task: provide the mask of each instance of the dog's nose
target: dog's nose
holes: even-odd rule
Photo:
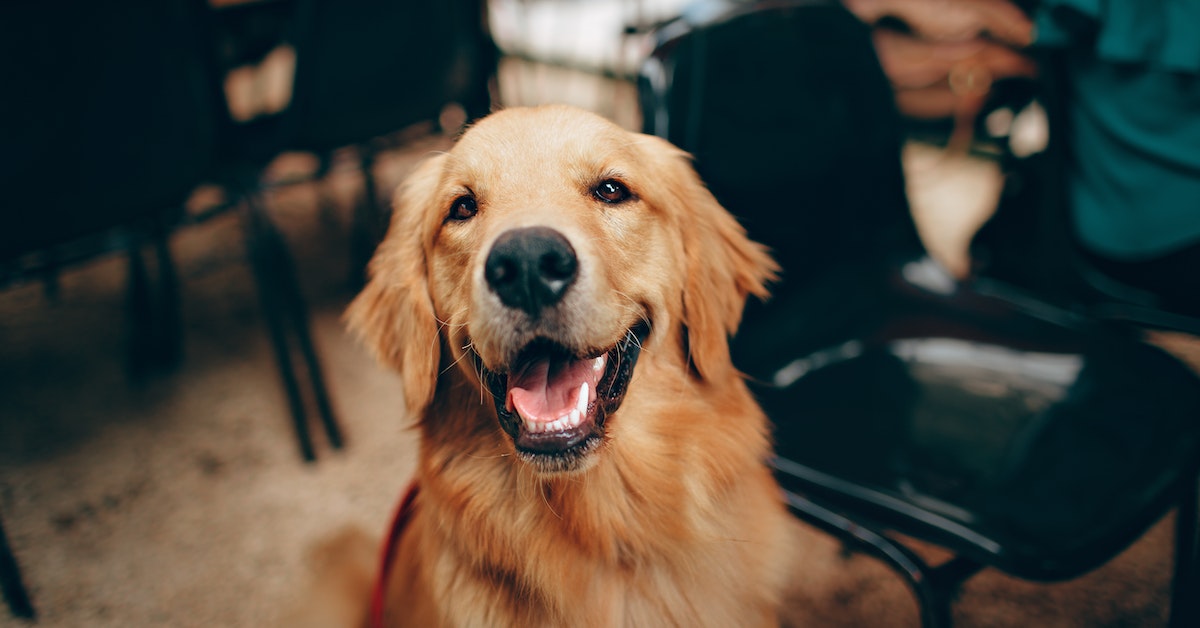
[[[577,276],[578,262],[574,249],[561,233],[547,227],[530,227],[507,231],[496,240],[485,262],[485,276],[488,284],[506,306],[522,310],[536,318],[542,309],[554,305],[560,300]]]

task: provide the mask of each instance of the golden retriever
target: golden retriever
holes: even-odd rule
[[[382,362],[397,370],[421,437],[416,496],[389,567],[383,605],[384,624],[400,626],[778,626],[793,566],[795,527],[765,461],[770,453],[768,422],[730,360],[729,343],[749,294],[763,298],[777,267],[703,186],[685,153],[663,140],[630,132],[587,112],[564,106],[503,109],[472,126],[449,152],[428,158],[402,185],[388,234],[371,263],[371,280],[347,312],[350,326]]]

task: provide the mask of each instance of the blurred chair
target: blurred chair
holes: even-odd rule
[[[169,229],[179,220],[184,199],[211,169],[217,117],[206,97],[209,88],[196,31],[190,27],[183,3],[125,2],[65,9],[36,2],[17,0],[3,8],[3,65],[7,95],[0,104],[5,149],[0,172],[6,190],[0,220],[0,284],[35,277],[45,279],[53,294],[57,269],[108,251],[126,250],[130,260],[132,323],[130,364],[135,373],[173,364],[179,357],[180,341],[175,278],[166,240]],[[159,281],[150,281],[142,251],[146,243],[154,244]]]
[[[374,173],[375,155],[389,144],[387,136],[420,122],[440,123],[443,110],[452,103],[461,106],[467,122],[491,111],[491,85],[499,55],[486,27],[485,3],[481,0],[455,0],[444,2],[397,2],[385,0],[296,0],[283,28],[284,42],[295,50],[295,70],[290,103],[283,111],[252,120],[238,127],[228,148],[232,158],[259,169],[284,151],[314,152],[320,159],[317,180],[327,174],[332,152],[349,146],[357,149],[364,185],[364,200],[356,206],[352,237],[352,271],[361,272],[386,228],[386,211],[381,210]],[[281,0],[270,0],[257,9],[251,4],[235,12],[271,11],[278,14]]]
[[[952,600],[960,584],[987,566],[1034,581],[1070,580],[1110,560],[1177,505],[1177,550],[1171,618],[1173,625],[1195,625],[1196,519],[1200,441],[1200,378],[1168,354],[1117,329],[987,280],[959,282],[926,254],[909,213],[900,158],[901,125],[866,27],[835,2],[794,0],[756,3],[701,3],[662,29],[639,79],[646,131],[666,138],[694,154],[697,168],[718,199],[746,225],[752,237],[772,247],[784,270],[769,304],[749,306],[733,354],[777,428],[775,470],[796,515],[885,561],[910,582],[926,626],[950,625]],[[930,567],[893,533],[938,544],[955,554],[948,562]]]
[[[261,4],[219,10],[209,15],[215,24],[236,32],[239,21],[254,21],[258,12],[268,13],[258,22],[283,21],[277,29],[296,54],[290,103],[282,111],[232,125],[222,142],[223,182],[244,209],[249,247],[278,360],[305,460],[316,456],[308,429],[297,371],[306,371],[320,420],[333,447],[340,447],[341,438],[326,395],[320,365],[312,345],[306,309],[285,240],[270,217],[263,193],[275,183],[263,179],[265,168],[283,152],[300,151],[316,154],[320,164],[313,177],[320,182],[328,172],[334,150],[355,147],[363,177],[363,199],[356,204],[351,228],[350,267],[357,283],[386,227],[387,213],[381,208],[374,173],[376,152],[389,147],[388,136],[420,122],[438,123],[446,105],[460,104],[468,121],[490,111],[490,82],[495,72],[497,52],[487,32],[482,3],[477,0],[419,3],[378,0],[269,0]],[[261,54],[264,43],[255,40],[246,54]],[[293,351],[302,357],[299,366],[292,363]],[[286,279],[282,282],[262,280],[270,275]]]
[[[53,295],[56,273],[63,268],[117,250],[129,254],[130,341],[129,366],[135,374],[172,366],[179,360],[181,345],[177,284],[166,237],[182,217],[181,208],[190,191],[211,171],[218,115],[214,108],[199,33],[192,27],[190,8],[183,2],[84,3],[68,7],[29,0],[13,0],[0,9],[0,60],[7,94],[0,102],[4,151],[0,168],[4,192],[0,205],[0,286],[32,278],[45,280]],[[10,608],[19,616],[30,617],[34,614],[6,540],[0,547],[0,576]],[[152,278],[144,257],[147,244],[153,247],[157,279]]]
[[[58,269],[115,250],[126,250],[129,257],[130,369],[135,375],[176,365],[182,350],[178,287],[167,238],[173,229],[196,221],[182,210],[184,202],[198,184],[225,177],[236,169],[221,170],[234,129],[220,88],[205,0],[128,1],[70,9],[21,0],[4,6],[4,70],[13,97],[4,99],[5,164],[0,168],[7,190],[0,235],[0,282],[42,278],[53,295]],[[279,341],[291,320],[313,382],[313,393],[335,446],[340,442],[307,328],[307,318],[290,258],[281,238],[261,220],[247,220],[249,254],[305,458],[313,458],[296,379],[291,370],[291,349]],[[156,260],[147,265],[144,249],[150,246]]]

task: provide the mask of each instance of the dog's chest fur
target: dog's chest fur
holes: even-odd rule
[[[695,448],[695,435],[642,432],[630,426],[619,433],[622,447],[610,447],[600,464],[584,473],[551,480],[535,476],[507,457],[494,433],[480,432],[475,449],[440,445],[439,429],[459,429],[427,420],[422,463],[422,491],[416,517],[397,558],[397,579],[420,579],[427,590],[413,592],[414,583],[394,582],[392,599],[413,607],[392,610],[399,614],[421,611],[423,596],[431,605],[420,613],[447,625],[529,626],[772,625],[785,572],[778,553],[763,548],[786,546],[782,509],[768,473],[754,456],[731,457],[725,469],[713,469],[710,458],[719,442]],[[671,403],[680,430],[701,433],[714,421],[712,399]],[[727,426],[717,433],[732,451],[765,451],[766,445],[753,417],[725,418],[747,424],[741,435]],[[632,415],[665,410],[656,404],[632,398],[626,410]],[[756,520],[744,515],[751,512],[780,514]],[[461,418],[463,407],[443,408]],[[762,442],[751,448],[738,439]]]

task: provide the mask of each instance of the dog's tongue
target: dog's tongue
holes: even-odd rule
[[[594,391],[601,374],[595,367],[597,362],[593,360],[579,360],[564,356],[555,356],[536,359],[509,374],[507,406],[514,409],[527,421],[546,423],[554,421],[568,414],[577,405],[580,388],[584,382],[588,382],[588,390]]]

